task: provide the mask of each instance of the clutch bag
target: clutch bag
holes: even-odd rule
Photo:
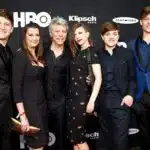
[[[12,125],[12,130],[14,130],[20,133],[22,133],[21,128],[21,122],[16,119],[11,117]],[[40,131],[40,128],[34,126],[30,126],[29,129],[29,131],[28,132],[24,132],[23,134],[28,135],[32,135]]]

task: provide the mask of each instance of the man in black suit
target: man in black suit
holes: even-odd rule
[[[100,62],[102,70],[102,78],[103,80],[100,95],[100,112],[99,119],[104,135],[107,150],[128,150],[128,132],[130,120],[130,107],[132,106],[136,88],[135,77],[135,69],[132,62],[132,52],[129,50],[122,47],[117,47],[117,43],[119,39],[119,30],[118,25],[113,22],[107,22],[103,24],[102,25],[100,30],[102,39],[104,43],[104,47],[100,50],[99,51]]]
[[[9,38],[13,30],[13,18],[6,10],[2,9],[0,11],[0,117],[1,115],[0,122],[0,150],[8,150],[9,142],[9,122],[11,106],[11,75],[12,53],[10,49],[7,44]]]

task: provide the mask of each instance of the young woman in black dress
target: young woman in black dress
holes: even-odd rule
[[[70,141],[73,145],[74,146],[74,150],[89,150],[88,144],[86,142],[85,136],[86,130],[85,126],[87,121],[87,113],[91,113],[94,109],[95,101],[99,92],[100,87],[101,83],[101,68],[99,63],[98,56],[94,50],[91,45],[90,38],[90,33],[86,25],[79,23],[73,26],[70,37],[70,45],[73,57],[73,58],[70,62],[70,78],[69,97],[66,104],[67,110],[67,121],[68,119],[67,131],[68,137]],[[90,64],[91,64],[95,79],[92,90],[90,92],[88,84],[86,82],[86,77],[88,76],[89,72],[88,67],[88,63],[89,63],[87,59],[88,53],[90,53],[91,59]]]
[[[43,52],[41,40],[40,30],[39,26],[35,23],[30,23],[24,28],[24,32],[23,47],[18,50],[17,50],[13,63],[13,88],[14,100],[16,104],[18,112],[20,116],[21,126],[23,134],[24,133],[29,131],[29,126],[32,125],[37,127],[41,130],[35,134],[36,135],[30,136],[26,136],[26,140],[30,150],[43,150],[45,144],[46,146],[48,139],[47,121],[46,102],[44,88],[44,67]]]

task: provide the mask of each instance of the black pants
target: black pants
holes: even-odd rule
[[[111,92],[106,95],[104,95],[103,99],[100,100],[103,102],[100,107],[99,122],[101,126],[103,135],[104,137],[105,146],[107,150],[128,150],[128,132],[130,120],[130,108],[125,105],[124,106],[120,106],[122,99],[122,97],[116,92]]]
[[[146,91],[143,95],[143,97],[141,101],[136,103],[133,105],[133,109],[136,113],[137,117],[138,125],[140,132],[139,131],[140,137],[140,144],[141,150],[150,150],[150,96]]]
[[[65,132],[65,121],[66,123],[65,118],[65,101],[63,101],[60,105],[54,108],[50,111],[48,119],[49,125],[49,131],[54,133],[56,137],[56,141],[54,145],[54,149],[59,150],[63,150],[65,145],[65,137],[66,139]]]
[[[10,150],[10,131],[8,122],[7,120],[4,124],[0,125],[0,150]],[[3,115],[2,113],[1,115]]]

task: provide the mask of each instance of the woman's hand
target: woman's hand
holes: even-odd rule
[[[86,109],[86,112],[90,114],[91,113],[94,111],[94,106],[95,106],[94,102],[88,102]]]
[[[29,130],[29,128],[30,126],[27,118],[26,115],[22,115],[24,116],[20,116],[21,126],[21,130],[24,134],[24,132],[28,132]]]
[[[91,75],[88,75],[86,78],[86,83],[89,85],[91,85]]]

